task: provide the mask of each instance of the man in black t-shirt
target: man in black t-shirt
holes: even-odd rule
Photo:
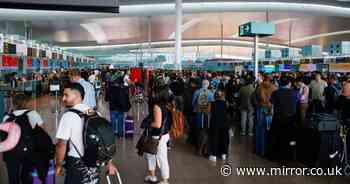
[[[272,140],[272,153],[273,158],[278,160],[282,165],[286,164],[286,161],[291,158],[292,151],[292,147],[290,147],[295,145],[295,132],[296,124],[297,104],[299,100],[299,95],[296,90],[291,89],[291,82],[288,76],[283,76],[280,80],[280,88],[272,93],[270,100],[273,106],[273,121],[271,126]]]

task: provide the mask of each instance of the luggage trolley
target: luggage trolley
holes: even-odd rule
[[[136,105],[137,115],[137,121],[140,121],[141,116],[140,114],[141,112],[143,117],[144,113],[141,108],[141,106],[144,107],[145,101],[145,97],[143,88],[136,86],[135,89],[134,102],[135,102],[137,106]]]

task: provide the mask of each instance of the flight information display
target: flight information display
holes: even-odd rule
[[[29,48],[28,46],[27,51],[27,56],[32,57],[38,57],[38,50],[35,48]]]
[[[43,58],[46,57],[46,51],[44,50],[39,50],[39,58]]]
[[[3,44],[3,53],[6,54],[16,54],[16,45],[11,43],[5,42]]]
[[[98,12],[102,12],[119,13],[119,0],[0,0],[0,7],[3,8],[24,9],[47,10],[71,11],[79,11]]]

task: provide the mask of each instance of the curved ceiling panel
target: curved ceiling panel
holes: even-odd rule
[[[183,2],[184,13],[229,12],[236,11],[234,12],[264,11],[289,11],[309,13],[320,14],[332,16],[339,16],[350,17],[350,2],[343,2],[335,0],[297,0],[299,1],[287,0],[272,1],[264,0],[233,0],[229,1],[221,0],[189,0]],[[175,5],[173,0],[122,0],[119,14],[92,13],[72,12],[46,11],[17,10],[13,9],[0,9],[0,19],[5,20],[43,20],[72,19],[83,19],[121,16],[143,16],[166,15],[173,14],[175,9]]]

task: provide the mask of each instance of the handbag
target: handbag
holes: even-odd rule
[[[158,147],[160,138],[159,139],[155,138],[148,133],[148,128],[142,135],[137,143],[136,148],[138,149],[138,153],[140,156],[144,153],[155,154],[153,155],[157,154]]]
[[[157,154],[159,142],[163,133],[164,133],[164,125],[167,119],[167,115],[162,123],[161,129],[161,133],[159,137],[160,138],[155,138],[151,135],[149,133],[150,128],[145,129],[142,135],[138,141],[136,145],[136,147],[138,150],[138,155],[142,156],[144,154],[142,153],[147,153],[155,155]]]

